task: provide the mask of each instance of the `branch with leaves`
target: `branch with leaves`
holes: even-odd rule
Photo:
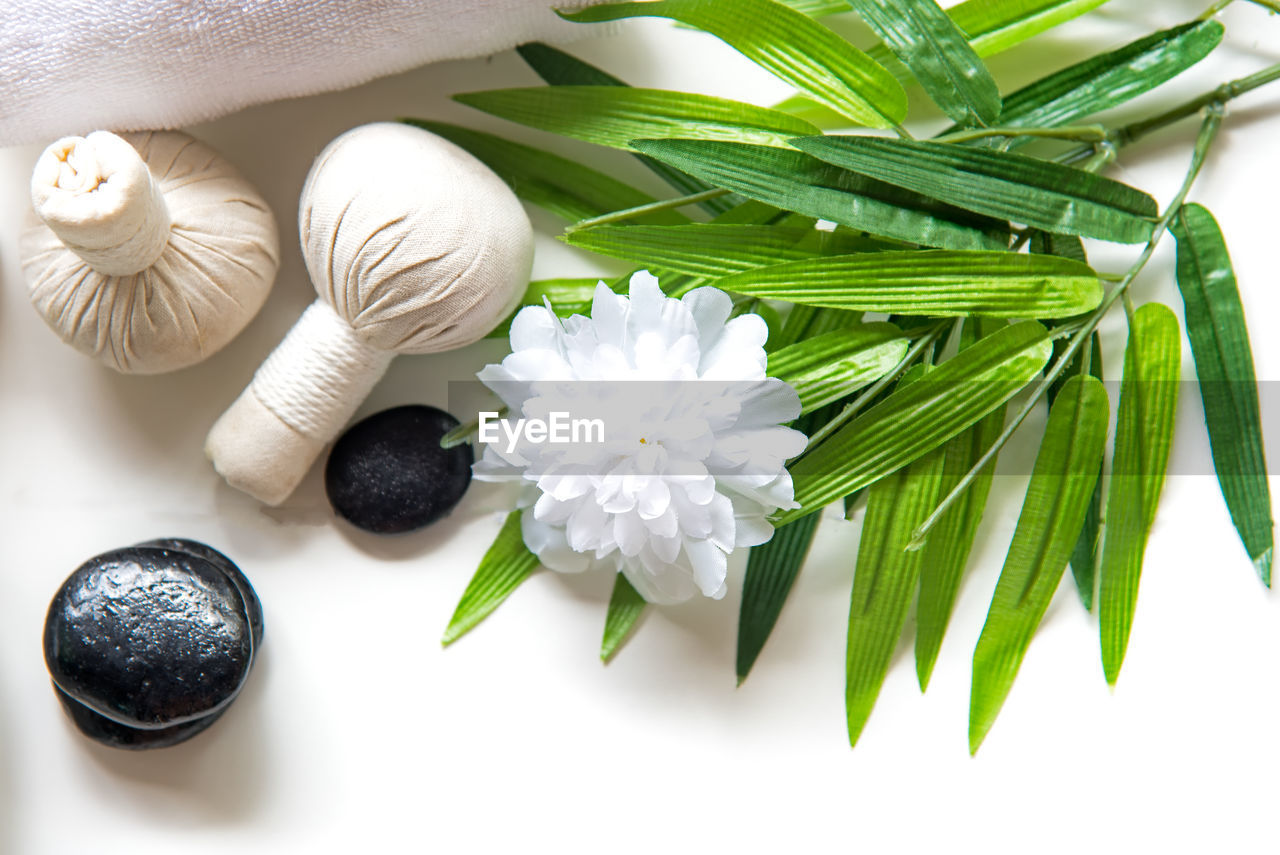
[[[1243,309],[1223,236],[1206,208],[1185,202],[1236,97],[1280,78],[1280,65],[1213,87],[1181,105],[1113,128],[1092,118],[1144,95],[1203,61],[1225,37],[1217,2],[1199,18],[1069,66],[1005,95],[982,60],[1101,5],[1106,0],[968,0],[944,12],[933,0],[654,0],[608,4],[562,14],[582,23],[660,16],[714,35],[797,90],[774,109],[697,94],[638,88],[552,47],[526,44],[519,52],[549,86],[460,94],[459,102],[531,128],[631,153],[680,194],[663,200],[548,151],[444,123],[410,120],[460,144],[496,170],[523,199],[569,221],[561,239],[578,248],[654,269],[671,296],[712,284],[770,323],[769,374],[791,383],[800,394],[808,448],[789,465],[800,508],[776,514],[774,540],[751,550],[744,585],[736,669],[741,683],[761,654],[829,505],[866,506],[851,595],[846,666],[846,713],[852,743],[869,717],[913,601],[917,609],[916,664],[922,691],[929,682],[983,514],[997,456],[1034,410],[1048,403],[1048,419],[1010,546],[973,659],[969,747],[975,752],[994,722],[1053,594],[1070,565],[1085,609],[1098,602],[1100,650],[1106,681],[1116,683],[1130,635],[1145,552],[1166,474],[1179,384],[1182,333],[1175,312],[1159,303],[1138,304],[1132,287],[1167,231],[1178,241],[1177,278],[1219,483],[1246,552],[1269,587],[1273,536],[1256,382]],[[1199,114],[1202,124],[1182,187],[1163,208],[1149,194],[1100,174],[1135,140]],[[513,513],[472,580],[444,637],[448,644],[476,625],[537,569]],[[1115,428],[1111,437],[1098,326],[1118,304],[1129,322]],[[611,659],[644,612],[645,602],[620,576],[608,607],[601,656]],[[534,282],[524,300],[568,316],[589,306],[595,279]],[[907,126],[907,88],[917,85],[955,125],[930,140],[917,140]],[[1127,270],[1111,273],[1089,267],[1084,239],[1142,246]],[[842,12],[857,14],[882,42],[862,51],[816,18]],[[1024,389],[1030,393],[1009,418],[1005,408]]]

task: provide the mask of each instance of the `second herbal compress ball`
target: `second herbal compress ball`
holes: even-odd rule
[[[532,260],[532,229],[520,203],[500,178],[464,150],[420,128],[394,123],[377,123],[356,128],[335,139],[318,157],[304,186],[298,215],[303,256],[318,297],[210,432],[205,449],[218,472],[232,485],[269,504],[279,504],[293,492],[325,445],[342,429],[397,353],[432,353],[460,347],[482,338],[516,306],[527,283]]]

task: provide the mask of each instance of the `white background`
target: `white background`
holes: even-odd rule
[[[206,430],[313,296],[298,257],[293,211],[310,160],[333,135],[362,122],[409,114],[445,118],[552,146],[665,192],[624,157],[509,127],[448,102],[452,92],[536,82],[516,56],[437,65],[345,92],[260,107],[193,129],[241,167],[269,198],[281,223],[284,265],[265,311],[227,350],[200,366],[164,377],[121,377],[60,344],[27,304],[15,249],[35,147],[0,150],[0,567],[0,852],[29,853],[561,850],[936,850],[1271,851],[1280,740],[1273,718],[1280,703],[1280,603],[1260,585],[1236,538],[1212,477],[1172,477],[1151,539],[1129,655],[1115,693],[1102,680],[1096,627],[1065,580],[1000,717],[976,759],[966,752],[970,660],[1026,480],[1001,476],[928,695],[917,690],[907,635],[858,748],[849,751],[843,718],[844,628],[858,525],[830,519],[750,680],[736,690],[733,668],[741,561],[735,563],[727,599],[653,611],[609,668],[596,657],[611,579],[536,576],[478,630],[444,652],[437,639],[500,520],[476,490],[450,519],[424,532],[391,539],[362,534],[332,519],[316,471],[284,507],[269,511],[219,482],[200,452]],[[96,552],[157,536],[197,537],[229,553],[252,578],[266,609],[266,648],[240,699],[210,732],[171,750],[131,755],[83,739],[64,717],[49,687],[39,644],[46,605],[65,575]],[[1224,133],[1193,196],[1216,212],[1233,247],[1261,379],[1280,379],[1276,245],[1280,92],[1263,91],[1233,104]],[[769,104],[787,90],[711,38],[650,21],[571,49],[637,84],[697,90]],[[990,62],[1005,91],[1084,56],[1199,14],[1197,3],[1118,1]],[[1241,2],[1226,15],[1229,42],[1208,62],[1145,102],[1144,111],[1280,60],[1280,22]],[[446,386],[504,352],[492,341],[449,356],[400,358],[361,413],[409,402],[446,403]],[[1167,200],[1182,178],[1195,121],[1127,151],[1113,174]],[[535,213],[542,234],[537,276],[617,270],[552,242],[557,223]],[[1169,240],[1134,288],[1138,298],[1176,302]],[[1182,398],[1177,446],[1206,443],[1198,398]],[[1099,268],[1122,270],[1137,248],[1092,247]],[[1118,368],[1124,333],[1114,321],[1105,326],[1108,367]],[[1030,432],[1007,453],[1023,470],[1034,449]],[[933,115],[917,97],[915,117]]]

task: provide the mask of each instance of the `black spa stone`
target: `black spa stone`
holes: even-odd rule
[[[381,411],[359,422],[339,438],[329,456],[325,471],[325,488],[334,512],[357,527],[371,532],[389,534],[408,532],[427,526],[449,513],[463,497],[471,481],[472,448],[465,444],[446,449],[440,447],[440,438],[459,424],[452,415],[430,406],[412,405]]]
[[[262,611],[251,586],[231,560],[202,543],[177,539],[165,539],[105,553],[87,561],[67,579],[52,600],[45,624],[44,657],[60,701],[79,729],[89,737],[113,747],[137,749],[162,747],[182,741],[207,728],[236,697],[250,670],[262,633]]]
[[[254,653],[261,647],[263,631],[263,615],[260,601],[251,584],[238,567],[224,554],[201,542],[186,539],[172,538],[162,538],[144,542],[136,545],[142,547],[152,547],[183,552],[205,559],[222,571],[235,586],[245,604],[248,618],[252,632]]]
[[[143,750],[167,747],[183,742],[208,728],[223,714],[225,707],[195,720],[174,726],[154,729],[145,729],[130,727],[107,718],[74,700],[55,685],[54,690],[65,711],[77,727],[85,736],[110,747],[128,750]]]

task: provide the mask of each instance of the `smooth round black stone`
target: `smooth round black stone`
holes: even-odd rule
[[[417,530],[434,522],[453,510],[470,484],[473,453],[469,443],[446,449],[440,447],[441,438],[460,423],[453,416],[432,406],[412,405],[385,410],[360,421],[339,438],[330,453],[325,470],[325,488],[334,512],[359,528],[376,533],[393,534]]]
[[[134,728],[106,718],[71,698],[55,684],[54,690],[65,711],[79,730],[88,737],[107,746],[128,750],[142,750],[168,747],[184,741],[203,731],[220,718],[226,707],[192,721],[168,727],[153,729]]]
[[[187,551],[139,546],[107,552],[84,563],[66,580],[51,602],[45,625],[44,648],[46,663],[55,685],[74,700],[113,722],[132,728],[149,729],[170,728],[208,716],[230,703],[247,677],[254,654],[253,633],[244,598],[226,571],[211,561]]]
[[[135,544],[140,547],[152,547],[183,552],[205,559],[224,573],[237,589],[245,605],[252,633],[254,653],[255,657],[261,646],[264,626],[261,603],[254,589],[237,565],[225,555],[204,543],[192,540],[179,538],[160,538]]]

